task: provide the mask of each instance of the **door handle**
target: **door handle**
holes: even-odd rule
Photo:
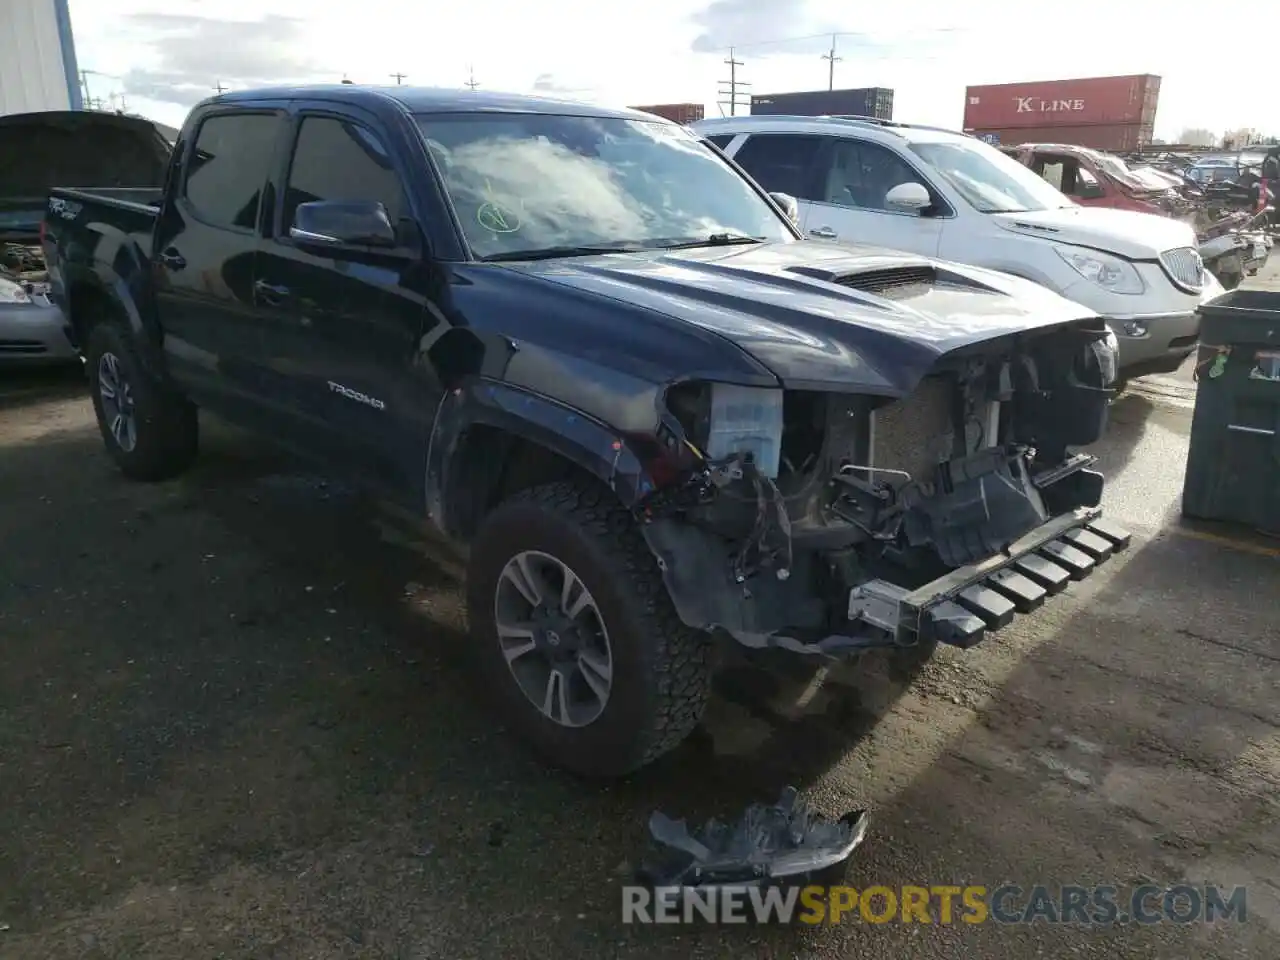
[[[809,230],[810,236],[822,239],[837,239],[837,232],[832,228],[828,226],[823,226]]]
[[[163,251],[159,257],[161,263],[173,270],[182,270],[186,265],[185,259],[176,249],[171,247]]]
[[[253,286],[256,295],[269,305],[276,305],[291,295],[287,287],[280,285],[274,285],[262,280],[257,280]]]

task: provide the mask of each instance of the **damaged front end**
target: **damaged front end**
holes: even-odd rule
[[[1101,320],[987,340],[944,355],[908,395],[899,397],[816,390],[772,390],[696,382],[669,388],[660,438],[681,476],[645,498],[637,511],[678,613],[689,626],[726,632],[750,648],[776,647],[835,657],[874,647],[911,646],[923,640],[970,646],[1092,569],[1128,542],[1128,535],[1100,519],[1103,481],[1090,455],[1070,452],[1103,436],[1115,376],[1115,341]]]

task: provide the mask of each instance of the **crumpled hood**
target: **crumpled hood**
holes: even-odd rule
[[[1099,207],[1072,206],[1052,210],[994,214],[990,215],[997,224],[1012,232],[1113,253],[1132,260],[1155,260],[1160,253],[1174,248],[1195,246],[1195,234],[1188,225],[1158,214]]]
[[[503,268],[556,285],[632,304],[702,327],[732,341],[792,389],[832,389],[900,396],[910,392],[944,354],[1001,337],[1060,326],[1096,315],[1033,282],[978,268],[937,261],[893,251],[813,241],[636,253],[504,264]],[[882,271],[931,270],[936,281],[901,288],[902,297],[890,299],[840,284]]]

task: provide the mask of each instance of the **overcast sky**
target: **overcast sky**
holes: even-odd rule
[[[1127,0],[1112,4],[1035,6],[996,0],[930,0],[866,4],[840,0],[647,0],[637,4],[597,0],[473,0],[449,4],[407,0],[162,0],[70,0],[77,55],[94,97],[123,92],[129,109],[177,126],[189,105],[213,93],[218,82],[230,88],[296,81],[394,83],[390,73],[406,73],[405,83],[458,87],[468,80],[470,68],[483,90],[536,91],[618,105],[690,101],[706,103],[709,115],[719,115],[717,86],[728,77],[728,47],[736,46],[739,77],[756,93],[826,88],[830,38],[792,39],[837,32],[836,87],[886,86],[895,89],[895,120],[960,127],[966,84],[1151,72],[1163,77],[1156,135],[1170,140],[1188,126],[1207,127],[1217,132],[1244,126],[1275,126],[1274,73],[1265,56],[1239,56],[1239,45],[1196,29],[1198,11],[1175,17],[1167,0]]]

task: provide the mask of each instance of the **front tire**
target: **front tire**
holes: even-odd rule
[[[471,648],[483,682],[508,726],[552,763],[580,775],[603,778],[623,776],[657,759],[683,741],[700,721],[710,689],[710,640],[681,623],[667,594],[659,569],[629,513],[602,487],[585,481],[553,483],[519,493],[487,517],[472,547],[467,580]]]
[[[171,478],[185,471],[195,459],[198,448],[198,417],[194,405],[164,387],[145,371],[130,335],[116,324],[108,322],[96,325],[89,335],[85,356],[93,403],[101,434],[109,454],[126,476],[140,481],[157,481]]]

